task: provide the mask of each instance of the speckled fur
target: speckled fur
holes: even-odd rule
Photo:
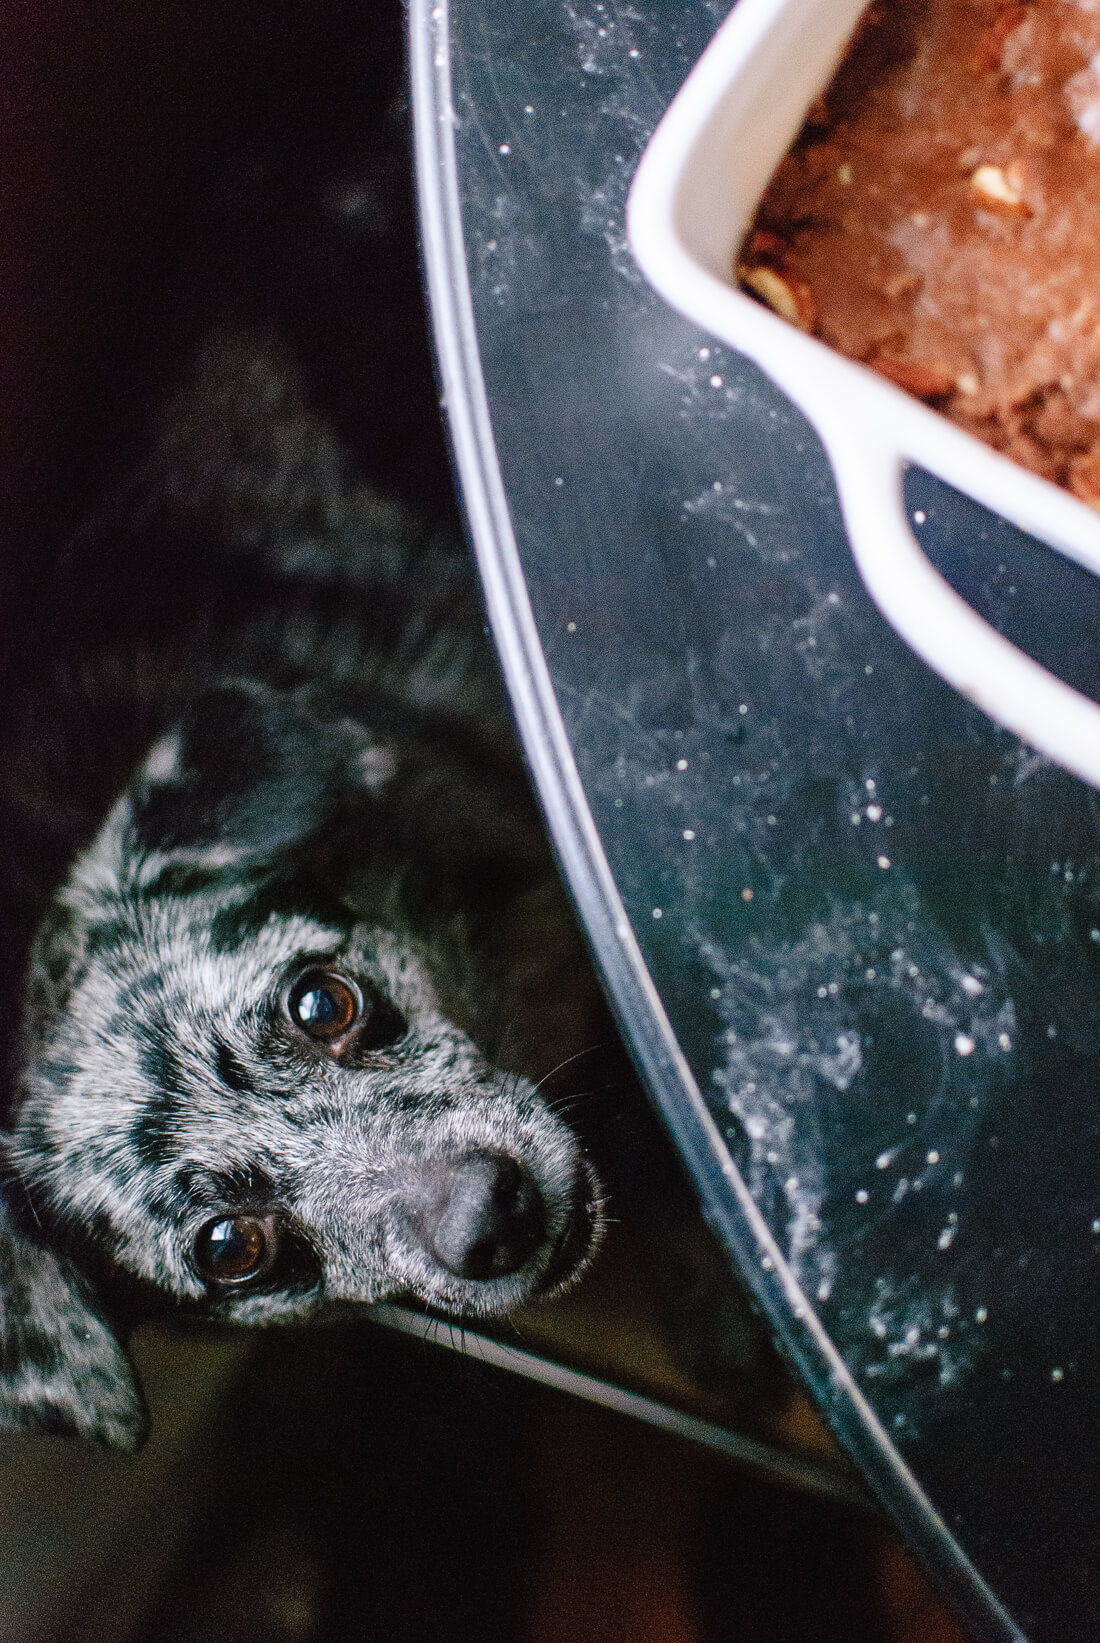
[[[0,1337],[0,1422],[135,1442],[143,1416],[126,1362],[107,1323],[119,1274],[143,1308],[153,1296],[247,1323],[303,1317],[324,1304],[406,1295],[457,1314],[498,1314],[575,1276],[598,1229],[597,1187],[576,1140],[524,1073],[545,1071],[554,1049],[573,1048],[553,1024],[563,1002],[553,963],[577,959],[508,730],[464,556],[447,542],[422,535],[357,480],[350,457],[310,403],[295,357],[267,334],[229,329],[203,344],[143,467],[61,564],[52,619],[58,630],[15,697],[3,759],[9,929],[35,924],[5,1145],[9,1183],[0,1211],[0,1266],[5,1288]],[[412,1234],[410,1208],[423,1167],[481,1150],[522,1160],[547,1208],[542,1238],[518,1272],[477,1281],[454,1276]],[[338,1064],[290,1030],[284,1005],[291,978],[311,962],[334,965],[401,1011],[408,1029],[394,1046]],[[258,1290],[213,1291],[194,1264],[196,1231],[213,1216],[274,1206],[287,1225],[292,1256]],[[545,1015],[549,1030],[506,1056],[502,1046],[520,1011]],[[53,862],[61,888],[42,895]]]

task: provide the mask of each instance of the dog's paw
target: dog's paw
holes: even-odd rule
[[[65,1259],[19,1227],[0,1196],[0,1428],[46,1434],[84,1437],[118,1449],[133,1450],[143,1441],[147,1424],[144,1406],[125,1354],[90,1300],[82,1279]]]

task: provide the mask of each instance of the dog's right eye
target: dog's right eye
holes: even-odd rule
[[[291,1016],[296,1026],[312,1038],[325,1042],[331,1042],[343,1036],[354,1024],[362,1009],[361,995],[355,985],[340,975],[319,969],[307,971],[293,988],[288,1002]]]
[[[239,1215],[211,1220],[200,1231],[195,1242],[195,1261],[202,1278],[223,1285],[237,1285],[253,1280],[269,1270],[274,1260],[278,1242],[278,1223],[273,1215]]]
[[[358,984],[335,972],[320,968],[310,968],[299,977],[285,999],[285,1008],[294,1026],[333,1057],[345,1061],[349,1052],[372,1052],[390,1047],[407,1032],[407,1022],[396,1006],[368,985],[361,989]]]

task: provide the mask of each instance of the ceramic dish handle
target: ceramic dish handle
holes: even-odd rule
[[[999,510],[1027,529],[1035,529],[1034,504],[1043,511],[1042,531],[1048,543],[1100,574],[1100,554],[1081,544],[1079,530],[1071,544],[1052,541],[1050,487],[1039,481],[1037,499],[1017,483],[1024,475],[1012,464],[983,447],[973,454],[965,475],[952,473],[958,462],[938,451],[903,451],[876,437],[872,425],[857,418],[842,427],[834,416],[817,423],[832,464],[847,532],[861,576],[882,614],[929,666],[986,713],[1042,753],[1096,787],[1100,787],[1100,705],[1065,683],[995,630],[950,585],[924,554],[910,523],[902,488],[906,461],[917,461],[980,501],[996,507],[991,491],[998,493]],[[1002,503],[1007,478],[1015,501],[1023,490],[1025,505],[1007,510]],[[1067,497],[1069,520],[1076,524],[1080,506]]]

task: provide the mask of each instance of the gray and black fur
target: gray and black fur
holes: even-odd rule
[[[196,350],[137,468],[34,591],[4,689],[6,729],[1,750],[9,1090],[0,1217],[0,1424],[135,1443],[144,1415],[115,1325],[162,1301],[251,1324],[304,1317],[323,1305],[403,1295],[459,1315],[495,1315],[571,1281],[600,1233],[599,1190],[578,1142],[532,1081],[578,1043],[574,987],[581,961],[513,745],[465,556],[446,535],[419,531],[361,480],[347,446],[315,403],[300,357],[271,327],[227,314]],[[295,982],[314,970],[346,978],[361,1002],[353,1029],[335,1044],[311,1039],[295,1015]],[[201,1259],[211,1227],[259,1225],[270,1247],[252,1278],[223,1283]]]

